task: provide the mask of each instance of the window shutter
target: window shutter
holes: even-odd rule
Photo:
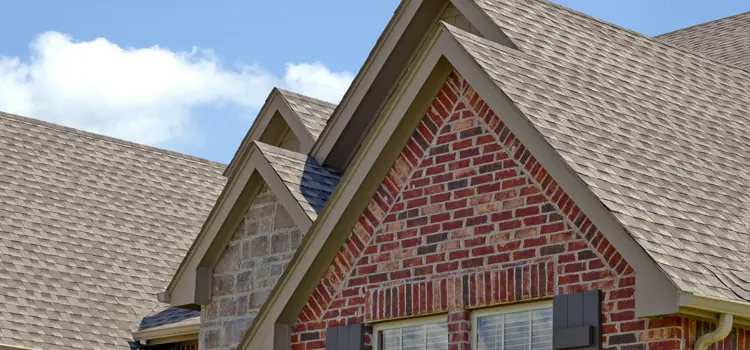
[[[365,332],[364,324],[354,324],[352,325],[341,326],[335,327],[331,327],[326,330],[326,350],[364,350],[364,330]]]
[[[558,295],[553,298],[553,346],[554,350],[575,348],[585,350],[601,350],[601,292],[597,290],[563,295]]]

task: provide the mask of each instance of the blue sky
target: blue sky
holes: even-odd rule
[[[0,110],[6,111],[141,142],[222,162],[228,162],[272,86],[280,86],[336,102],[364,60],[398,4],[398,0],[358,1],[329,0],[245,1],[87,1],[71,2],[29,1],[4,1],[0,7]],[[561,4],[644,34],[653,35],[750,10],[748,1],[662,0],[558,0]]]

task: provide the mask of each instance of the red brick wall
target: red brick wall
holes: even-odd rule
[[[383,182],[326,274],[300,314],[292,336],[293,349],[323,349],[326,327],[353,323],[372,322],[439,313],[449,313],[451,349],[469,349],[469,313],[460,310],[547,298],[555,294],[597,289],[603,292],[604,348],[639,349],[678,349],[688,338],[682,319],[674,318],[652,321],[635,319],[634,271],[511,132],[458,74],[454,73],[447,81]]]

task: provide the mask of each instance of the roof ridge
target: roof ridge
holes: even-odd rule
[[[562,5],[554,3],[548,0],[536,0],[539,2],[548,4],[581,17],[598,22],[616,29],[645,39],[650,42],[659,44],[692,56],[701,60],[706,61],[727,68],[736,70],[748,76],[750,80],[750,71],[745,70],[736,66],[725,63],[726,62],[717,61],[691,51],[671,45],[663,41],[624,27],[589,15],[574,9],[572,9]]]
[[[551,67],[550,63],[538,57],[529,54],[519,49],[504,45],[477,35],[471,33],[461,29],[453,25],[441,20],[440,22],[445,28],[451,36],[464,36],[468,39],[487,43],[506,54],[511,56],[517,59],[525,61],[529,63]]]
[[[652,38],[657,38],[665,36],[679,32],[684,31],[690,30],[695,28],[719,22],[741,16],[750,14],[750,11],[743,12],[732,15],[711,20],[693,25],[686,27],[680,28],[667,32],[653,36]]]
[[[312,100],[316,102],[318,102],[322,104],[328,105],[334,108],[338,105],[337,104],[330,102],[317,98],[306,95],[289,90],[281,88],[276,87],[275,89],[279,91],[282,95],[287,94],[292,95],[292,97],[300,97]]]
[[[85,137],[94,140],[98,140],[132,148],[161,153],[168,156],[208,165],[220,168],[226,167],[226,164],[165,149],[146,145],[96,133],[57,124],[37,119],[0,111],[0,119],[10,119],[19,122],[48,128]]]

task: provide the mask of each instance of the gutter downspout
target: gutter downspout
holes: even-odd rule
[[[707,333],[700,337],[696,342],[694,346],[694,350],[707,350],[709,346],[727,337],[732,330],[733,322],[733,315],[728,313],[721,314],[719,319],[719,323],[717,327],[714,331]]]

